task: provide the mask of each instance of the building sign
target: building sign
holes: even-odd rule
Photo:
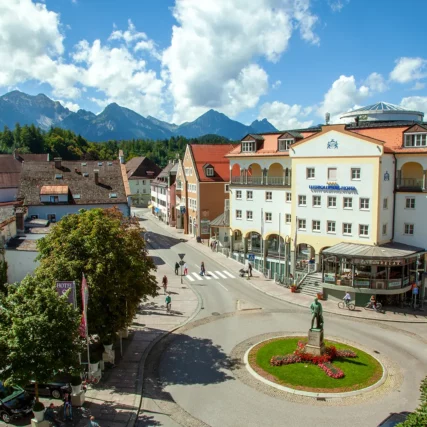
[[[395,280],[393,281],[389,281],[388,284],[388,289],[394,289],[401,288],[401,281],[399,280]]]
[[[209,234],[210,232],[210,221],[205,219],[201,219],[200,224],[201,222],[201,234]]]
[[[58,293],[59,297],[65,294],[69,289],[71,290],[69,294],[68,295],[68,300],[71,304],[75,305],[75,282],[73,281],[57,281],[56,284],[56,289]]]
[[[387,266],[400,266],[404,264],[404,260],[395,260],[397,259],[392,260],[388,260],[368,259],[358,259],[356,258],[352,260],[354,264],[366,265]]]
[[[357,191],[356,187],[354,186],[349,186],[331,185],[311,185],[309,186],[310,190],[318,190],[337,191]]]
[[[335,281],[335,276],[334,274],[330,275],[331,274],[325,274],[325,277],[324,278],[325,282],[334,283]]]
[[[328,141],[327,145],[327,149],[338,149],[338,142],[336,140],[332,139],[329,141]]]
[[[356,280],[354,283],[355,286],[358,287],[362,287],[369,288],[370,286],[370,281],[368,280]]]

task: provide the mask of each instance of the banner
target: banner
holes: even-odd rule
[[[89,292],[86,279],[84,275],[83,275],[81,287],[82,309],[83,314],[82,312],[81,329],[83,333],[84,330],[84,336],[87,336],[87,303],[88,305]]]
[[[58,293],[59,297],[65,294],[68,290],[71,290],[68,295],[68,302],[70,302],[75,308],[75,282],[73,281],[56,281],[56,289]]]

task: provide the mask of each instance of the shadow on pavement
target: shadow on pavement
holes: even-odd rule
[[[187,241],[184,239],[178,239],[168,236],[150,231],[147,231],[144,237],[148,243],[148,247],[152,249],[169,249],[174,246]]]
[[[165,265],[165,263],[162,258],[155,256],[150,256],[150,257],[155,265],[157,266],[161,265]]]

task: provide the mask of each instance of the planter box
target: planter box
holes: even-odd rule
[[[37,423],[43,422],[44,416],[44,410],[45,412],[44,408],[42,411],[33,411],[35,421],[39,422]]]
[[[82,407],[85,401],[85,391],[80,391],[79,393],[75,395],[73,394],[71,397],[71,403],[73,407]]]
[[[90,372],[93,373],[98,371],[99,369],[99,362],[95,362],[97,363],[90,363]]]
[[[81,384],[77,386],[71,386],[72,390],[72,395],[76,395],[81,392],[82,384]]]
[[[31,426],[34,427],[50,427],[50,422],[45,420],[39,421],[38,421],[34,418],[32,419],[31,420]]]

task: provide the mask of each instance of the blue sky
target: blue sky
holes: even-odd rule
[[[218,0],[213,2],[194,0],[48,0],[40,2],[29,0],[0,0],[0,76],[0,94],[15,89],[34,94],[42,92],[72,109],[84,108],[98,113],[111,101],[144,114],[179,123],[194,119],[211,107],[247,124],[257,118],[266,117],[279,128],[300,127],[322,122],[325,111],[330,112],[334,121],[338,121],[340,112],[381,100],[427,112],[427,56],[423,47],[427,34],[424,18],[427,12],[427,3],[422,0],[411,0],[408,8],[386,0]]]

